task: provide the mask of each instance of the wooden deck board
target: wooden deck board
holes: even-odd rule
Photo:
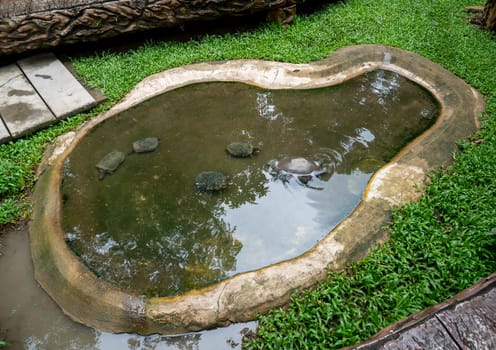
[[[390,340],[376,348],[385,350],[416,349],[421,350],[428,349],[451,350],[461,350],[440,322],[435,318],[430,318],[425,322],[400,334],[398,338]]]
[[[462,349],[496,349],[496,289],[492,289],[468,301],[458,304],[452,309],[446,310],[441,312],[436,315],[439,320],[450,333]]]
[[[3,83],[0,86],[0,115],[3,119],[3,123],[8,129],[13,138],[19,137],[32,131],[43,127],[56,121],[54,116],[27,80],[17,65],[13,64],[8,66],[0,67],[0,79]]]
[[[496,350],[496,272],[469,288],[461,292],[452,298],[412,315],[389,326],[379,332],[371,338],[359,344],[341,349],[343,350],[370,350],[374,349],[391,350],[417,349],[428,350],[440,349],[481,350]]]
[[[20,60],[17,63],[38,93],[58,119],[65,117],[90,108],[96,104],[95,100],[60,61],[52,53],[44,53]]]
[[[54,123],[58,120],[85,110],[89,109],[104,100],[104,96],[97,91],[91,94],[82,86],[68,69],[52,53],[45,53],[20,60],[15,63],[0,67],[0,144],[18,138]]]

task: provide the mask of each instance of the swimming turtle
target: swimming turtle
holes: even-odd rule
[[[159,144],[159,139],[156,137],[148,137],[146,138],[135,141],[132,145],[134,153],[139,153],[152,152],[156,150]]]
[[[328,170],[317,161],[301,157],[285,157],[278,160],[273,160],[269,162],[269,169],[270,173],[276,176],[284,182],[288,182],[291,178],[296,177],[301,183],[306,184],[313,178],[326,173]]]
[[[227,145],[226,149],[229,154],[234,157],[238,157],[243,158],[249,157],[259,152],[260,148],[259,147],[255,147],[249,142],[241,141],[237,141],[239,142],[233,142],[228,145]]]
[[[212,192],[221,190],[227,188],[229,184],[229,181],[227,176],[220,172],[214,171],[204,171],[197,175],[195,179],[195,187],[197,191],[202,192]]]
[[[113,151],[104,156],[96,165],[96,167],[99,173],[99,179],[102,180],[106,177],[104,176],[114,173],[117,169],[122,163],[125,159],[125,155],[122,151],[114,150]]]

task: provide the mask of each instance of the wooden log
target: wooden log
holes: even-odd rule
[[[49,6],[44,9],[34,8],[30,0],[23,8],[19,3],[7,1],[0,13],[0,38],[0,55],[9,55],[66,44],[98,40],[112,37],[122,34],[158,28],[176,27],[189,22],[212,20],[233,16],[243,16],[265,11],[267,12],[283,8],[293,8],[290,12],[294,12],[294,8],[297,2],[302,2],[306,0],[131,0],[109,1],[80,1],[78,5],[73,5],[70,0],[58,1],[68,7],[54,9]],[[10,13],[21,14],[9,16]]]
[[[494,32],[496,32],[496,0],[488,0],[486,3],[483,14],[483,24],[487,30]]]
[[[475,6],[467,6],[465,7],[465,11],[469,13],[482,14],[484,10],[484,6],[477,6],[473,5]]]

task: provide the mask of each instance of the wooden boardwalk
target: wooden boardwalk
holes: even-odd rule
[[[35,131],[66,117],[88,109],[101,102],[101,98],[96,99],[82,86],[60,60],[50,53],[44,53],[20,60],[13,64],[5,66],[0,66],[0,143],[4,143]]]
[[[342,350],[369,350],[373,349],[388,350],[403,350],[407,349],[432,350],[436,349],[443,350],[496,350],[496,272],[473,286],[461,292],[451,299],[415,314],[388,327],[378,333],[370,339],[362,343]]]

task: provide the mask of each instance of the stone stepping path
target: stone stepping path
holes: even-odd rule
[[[58,58],[51,53],[45,53],[19,60],[13,64],[0,67],[0,143],[5,143],[45,127],[71,115],[89,109],[99,103],[77,80]]]

